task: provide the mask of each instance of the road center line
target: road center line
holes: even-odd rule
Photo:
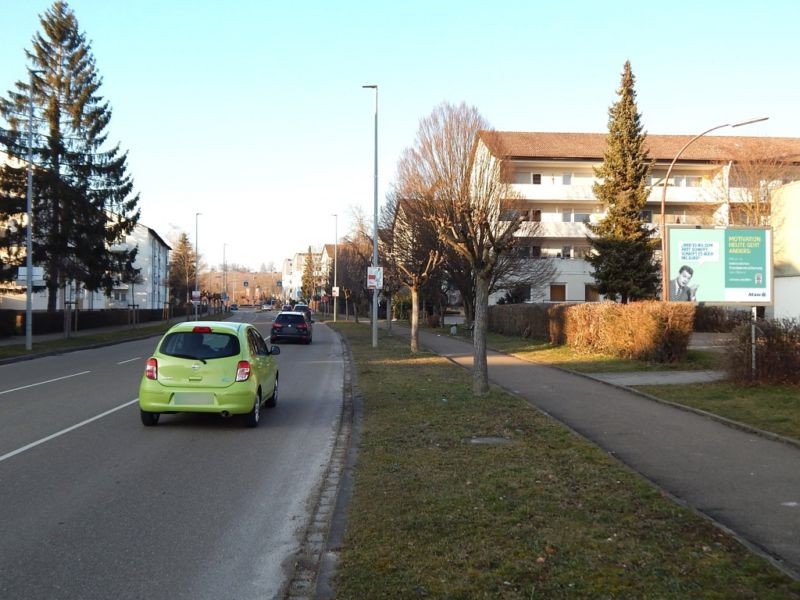
[[[0,391],[0,395],[1,395],[21,390],[61,380],[86,374],[90,373],[92,371],[84,371],[69,375],[27,385],[7,390]]]
[[[0,462],[13,457],[72,431],[109,415],[138,402],[138,398],[130,401],[66,428],[8,453],[0,456]]]
[[[117,365],[127,364],[126,363],[142,360],[141,359],[141,357],[137,357],[118,362]]]

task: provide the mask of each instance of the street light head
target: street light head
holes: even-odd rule
[[[362,85],[362,88],[376,89],[379,87],[375,84],[371,84],[373,85]]]
[[[758,118],[745,121],[733,124],[730,126],[733,128],[764,121],[768,120],[770,118],[768,117],[760,117],[762,118]]]

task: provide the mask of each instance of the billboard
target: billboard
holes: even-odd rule
[[[743,304],[750,306],[773,304],[773,293],[772,230],[768,228],[708,228],[677,226],[667,226],[667,268],[669,284],[668,299],[715,303]]]

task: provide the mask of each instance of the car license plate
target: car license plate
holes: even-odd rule
[[[214,396],[213,393],[187,392],[180,392],[173,394],[173,404],[178,405],[212,405]]]

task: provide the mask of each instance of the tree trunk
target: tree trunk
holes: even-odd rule
[[[58,288],[58,283],[49,281],[48,279],[47,284],[48,295],[47,308],[47,312],[51,313],[56,312],[57,308]]]
[[[488,367],[486,349],[486,335],[488,318],[489,278],[483,274],[479,274],[475,283],[475,297],[473,329],[473,394],[477,396],[486,394],[489,390]]]
[[[469,323],[475,321],[475,310],[474,299],[470,296],[462,294],[462,299],[464,310],[464,314],[465,322]],[[488,292],[487,295],[488,298]]]
[[[410,349],[413,354],[418,353],[418,341],[419,319],[419,294],[417,286],[413,286],[410,288],[411,292],[412,306],[411,308]]]
[[[387,327],[387,331],[391,333],[392,329],[392,294],[390,291],[387,295],[386,316]]]

